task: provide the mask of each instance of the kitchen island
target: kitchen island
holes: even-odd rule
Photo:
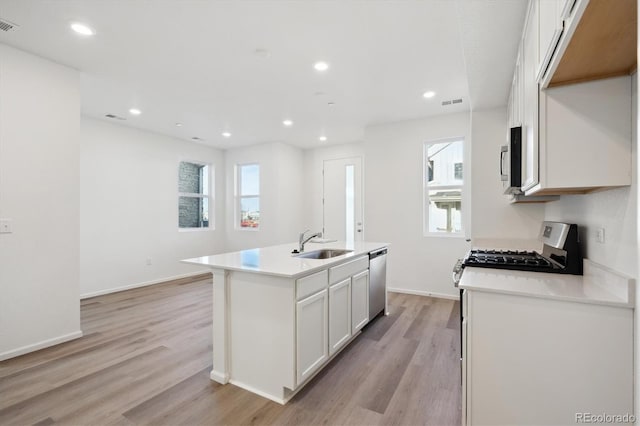
[[[282,404],[286,403],[296,393],[336,355],[360,333],[360,329],[370,321],[369,312],[369,253],[387,247],[387,243],[359,242],[335,242],[327,244],[308,243],[303,254],[307,256],[318,250],[347,250],[345,254],[316,259],[292,254],[292,250],[299,247],[294,243],[183,260],[183,262],[213,268],[213,368],[210,379],[223,384],[231,383]]]

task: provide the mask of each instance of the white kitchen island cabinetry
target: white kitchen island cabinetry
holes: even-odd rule
[[[296,371],[297,383],[301,383],[312,376],[327,360],[329,356],[328,349],[328,319],[327,315],[329,298],[328,291],[325,289],[298,302],[296,306],[296,333],[297,339],[296,343],[297,365]]]
[[[352,311],[351,315],[352,319],[351,329],[353,334],[354,334],[367,324],[370,319],[368,310],[369,308],[369,270],[365,270],[351,277],[351,301]]]
[[[342,346],[348,342],[352,335],[351,328],[351,279],[348,278],[330,286],[329,291],[329,351],[330,355],[335,354]]]
[[[463,423],[467,425],[524,425],[575,424],[580,413],[628,416],[633,414],[633,320],[634,282],[585,260],[585,276],[579,276],[471,268],[465,268],[460,285],[465,291],[463,297]]]
[[[388,247],[386,243],[357,242],[349,244],[337,242],[330,245],[308,243],[306,253],[318,249],[348,249],[350,253],[327,259],[314,259],[291,256],[291,251],[297,244],[289,244],[185,260],[184,262],[213,268],[213,367],[211,379],[223,384],[230,383],[280,403],[284,404],[341,350],[359,334],[359,330],[368,322],[368,284],[369,252]]]

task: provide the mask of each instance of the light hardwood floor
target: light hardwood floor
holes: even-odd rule
[[[0,363],[0,425],[52,424],[131,425],[143,424],[164,425],[226,424],[231,425],[340,425],[459,425],[461,400],[459,357],[459,303],[454,301],[409,295],[389,293],[391,315],[379,318],[365,328],[363,333],[286,405],[282,406],[231,385],[220,385],[209,380],[212,348],[211,335],[212,290],[211,279],[185,280],[82,300],[82,338]]]

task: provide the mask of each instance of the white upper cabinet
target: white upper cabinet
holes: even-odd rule
[[[637,0],[598,1],[594,0],[530,0],[514,73],[508,107],[508,127],[522,126],[522,190],[526,196],[553,196],[575,193],[584,193],[604,188],[631,185],[631,79],[628,74],[636,68],[636,32]],[[539,197],[539,201],[549,201]]]
[[[565,0],[539,0],[538,6],[539,28],[539,56],[538,65],[536,71],[536,79],[539,83],[546,71],[559,41],[563,31],[563,22],[562,13]]]
[[[522,147],[523,152],[522,171],[522,186],[523,192],[536,185],[538,180],[538,86],[535,73],[539,63],[538,36],[538,2],[531,0],[524,29],[522,51],[523,104],[522,129],[523,134]]]
[[[519,53],[516,62],[508,104],[508,121],[509,127],[516,127],[522,125],[523,87],[522,68],[522,64],[520,52]]]
[[[611,1],[593,0],[535,0],[539,5],[539,17],[541,61],[537,76],[541,89],[622,75],[628,75],[635,70],[637,61],[637,0],[615,0]]]
[[[549,195],[571,193],[583,193],[602,188],[630,185],[632,173],[631,136],[631,76],[618,77],[550,88],[540,93],[539,148],[539,175],[538,183],[527,190],[524,194]]]

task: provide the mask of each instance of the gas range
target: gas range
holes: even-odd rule
[[[453,269],[453,279],[456,286],[461,277],[463,269],[467,267],[475,267],[530,271],[535,272],[558,273],[582,275],[582,258],[579,243],[577,225],[555,222],[543,222],[539,236],[539,240],[544,244],[542,253],[531,251],[482,249],[472,249]]]
[[[463,261],[463,266],[469,266],[490,268],[520,270],[546,272],[559,272],[562,267],[538,253],[534,251],[500,250],[490,250],[474,249],[469,252]]]

